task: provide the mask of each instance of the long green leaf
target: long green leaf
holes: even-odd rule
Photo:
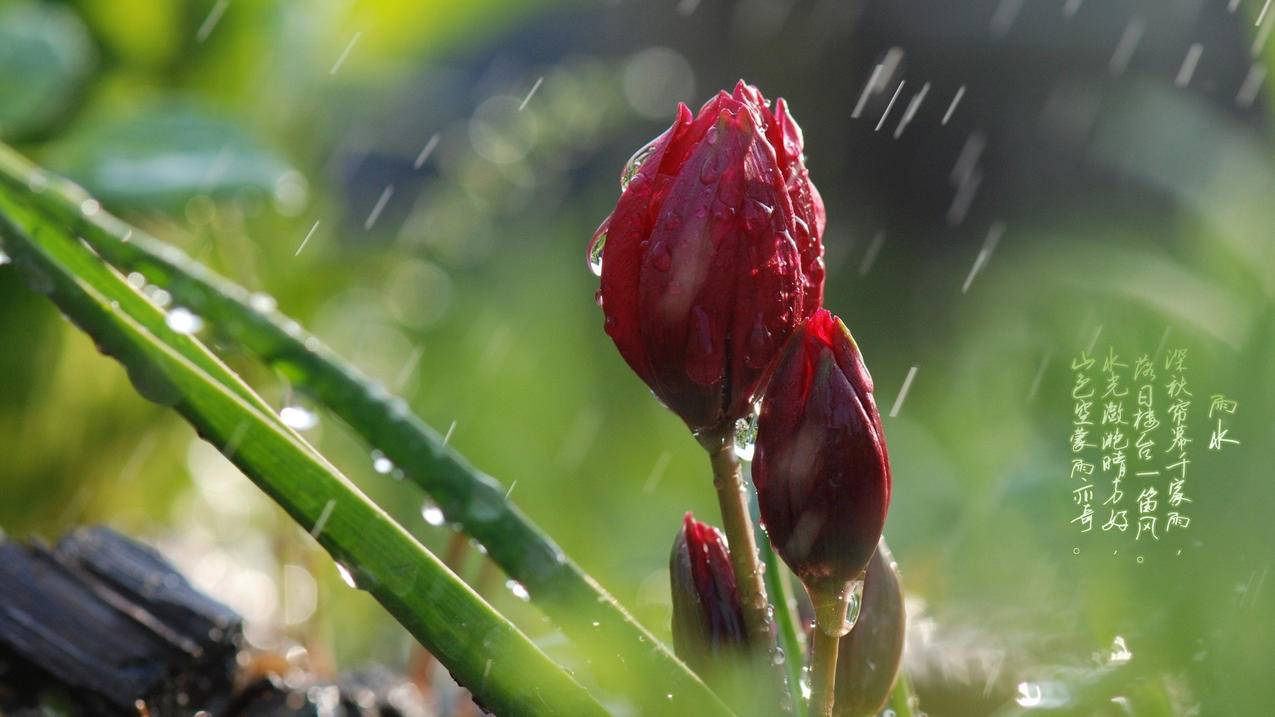
[[[536,604],[584,649],[599,682],[616,693],[641,696],[637,708],[645,714],[676,712],[701,715],[730,715],[729,709],[693,673],[507,499],[503,486],[468,463],[401,401],[364,376],[282,314],[253,307],[250,292],[217,275],[179,250],[155,239],[99,209],[77,185],[40,170],[7,147],[0,145],[0,182],[20,193],[35,185],[42,190],[31,199],[40,211],[72,226],[106,259],[124,270],[140,272],[232,339],[242,344],[312,394],[397,465],[435,500],[449,521],[484,545],[492,559],[511,577],[523,584]],[[659,690],[639,689],[642,685],[659,684]],[[85,201],[97,211],[83,212]]]
[[[10,201],[0,216],[0,237],[34,289],[48,293],[61,310],[97,342],[102,351],[122,362],[140,393],[157,402],[171,405],[318,540],[339,564],[347,565],[357,585],[367,590],[489,708],[508,715],[604,715],[607,711],[565,672],[331,466],[314,454],[300,439],[269,418],[251,401],[228,387],[145,327],[163,315],[152,305],[136,302],[134,290],[87,248],[56,228],[37,222],[27,230],[18,224],[21,214]],[[137,320],[126,307],[145,317]]]

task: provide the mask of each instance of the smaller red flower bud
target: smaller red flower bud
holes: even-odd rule
[[[835,714],[844,717],[858,717],[878,714],[884,706],[898,674],[905,640],[906,618],[903,593],[895,563],[885,541],[881,540],[867,568],[860,610],[853,628],[839,643],[836,681]]]
[[[672,626],[675,653],[693,669],[701,673],[710,672],[714,662],[725,653],[737,651],[746,644],[746,632],[740,600],[725,539],[719,530],[709,524],[697,522],[689,511],[673,545],[670,561],[673,615]]]
[[[763,399],[752,472],[763,523],[777,552],[809,589],[834,594],[864,571],[881,535],[891,494],[890,466],[880,418],[872,395],[873,385],[855,342],[842,322],[826,310],[820,308],[800,330],[779,363]]]

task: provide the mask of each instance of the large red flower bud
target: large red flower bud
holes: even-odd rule
[[[883,529],[891,492],[890,466],[880,418],[872,394],[873,384],[854,340],[842,322],[822,308],[811,317],[778,364],[764,396],[752,470],[762,521],[777,551],[808,588],[836,591],[862,573],[875,549]]]
[[[622,175],[622,193],[614,211],[600,227],[589,249],[590,262],[601,277],[600,298],[607,330],[625,360],[663,402],[697,432],[723,428],[749,413],[766,373],[792,332],[821,304],[824,278],[821,237],[825,226],[824,206],[804,167],[802,134],[781,98],[772,109],[758,90],[741,81],[730,95],[723,91],[704,105],[696,117],[682,104],[672,126],[636,155]]]
[[[900,665],[905,641],[906,618],[904,596],[894,561],[885,541],[881,540],[867,567],[859,615],[851,631],[840,640],[837,664],[835,714],[841,717],[859,717],[878,714],[884,706],[894,685]]]
[[[739,650],[746,642],[746,633],[740,600],[725,539],[714,526],[699,522],[688,512],[685,516],[683,526],[676,537],[670,559],[670,571],[673,609],[672,626],[675,653],[693,669],[702,673],[710,670],[713,662],[725,653]]]

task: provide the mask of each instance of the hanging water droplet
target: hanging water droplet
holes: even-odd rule
[[[603,254],[607,238],[607,233],[611,218],[609,215],[595,231],[590,241],[587,252],[587,256],[590,269],[595,276],[601,276],[602,272],[602,266]]]
[[[624,191],[638,174],[646,160],[655,152],[657,143],[659,139],[658,137],[637,150],[627,162],[622,171],[620,178],[620,188],[622,192]]]
[[[772,662],[776,665],[783,665],[786,661],[786,655],[784,651],[781,647],[775,647],[772,653]]]
[[[421,514],[426,523],[432,526],[437,527],[441,526],[446,522],[444,513],[438,506],[430,502],[426,502],[422,507]]]
[[[353,588],[357,587],[353,573],[344,565],[338,562],[336,564],[336,568],[341,578],[349,587]]]
[[[305,431],[314,428],[318,423],[318,417],[317,413],[300,406],[289,405],[284,407],[279,411],[280,418],[285,425],[299,431]]]
[[[760,411],[760,402],[758,402],[749,416],[737,420],[735,427],[734,450],[736,457],[743,461],[751,461],[754,457],[757,434],[757,424]]]
[[[857,580],[852,583],[845,623],[845,630],[847,634],[856,623],[861,611],[864,580]]]
[[[530,597],[529,591],[527,589],[524,585],[516,580],[508,579],[505,584],[507,589],[511,591],[513,595],[523,601],[529,601]]]
[[[394,469],[394,465],[380,450],[373,450],[371,454],[373,468],[375,472],[382,475],[388,474]]]
[[[203,327],[204,323],[202,319],[188,310],[182,307],[176,307],[167,313],[166,323],[170,329],[180,334],[187,335],[197,332]]]
[[[0,248],[0,266],[1,266],[11,263],[11,257]]]

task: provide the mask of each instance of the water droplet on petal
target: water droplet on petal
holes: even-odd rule
[[[373,468],[376,473],[384,475],[389,473],[394,469],[394,465],[380,450],[373,450],[371,454],[373,464]]]
[[[166,319],[166,323],[170,329],[180,334],[187,335],[197,332],[202,328],[204,323],[202,319],[188,310],[182,307],[177,307],[168,312]]]
[[[602,268],[603,254],[607,238],[607,233],[612,216],[608,216],[601,224],[594,233],[588,246],[587,255],[589,266],[593,274],[600,277],[602,274]]]
[[[655,152],[659,138],[658,137],[636,151],[628,161],[622,171],[620,178],[620,188],[623,192],[638,174],[646,160]]]

